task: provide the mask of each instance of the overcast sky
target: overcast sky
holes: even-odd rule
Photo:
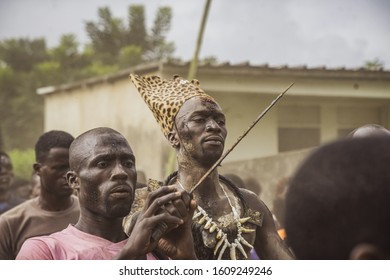
[[[384,63],[386,69],[390,69],[390,0],[216,0],[212,1],[200,57],[215,56],[219,61],[232,63],[249,62],[254,65],[267,63],[271,66],[287,65],[292,66],[298,65],[354,68],[362,66],[368,60],[378,59]],[[0,0],[0,39],[26,37],[32,38],[45,37],[49,47],[58,46],[60,35],[67,33],[74,33],[82,45],[88,40],[85,30],[85,21],[90,20],[97,21],[97,7],[109,6],[114,16],[122,18],[127,24],[127,8],[133,4],[143,4],[145,7],[148,27],[151,26],[158,8],[162,6],[171,6],[173,13],[172,25],[167,39],[174,42],[176,47],[175,56],[185,60],[190,60],[194,52],[194,48],[206,0],[148,0],[142,1],[126,0]]]

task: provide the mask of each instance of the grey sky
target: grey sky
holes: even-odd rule
[[[390,0],[242,0],[213,0],[211,6],[200,56],[216,56],[220,62],[238,63],[247,61],[254,65],[266,63],[272,66],[286,65],[293,66],[299,65],[355,68],[361,66],[368,60],[379,59],[385,63],[385,68],[390,70]],[[74,32],[82,45],[88,41],[84,26],[85,20],[97,20],[97,7],[109,6],[115,17],[123,18],[127,23],[127,8],[133,4],[141,4],[145,6],[148,25],[150,27],[159,6],[170,6],[173,11],[172,25],[168,38],[175,43],[176,49],[175,56],[189,61],[192,57],[205,2],[205,0],[148,0],[142,1],[126,0],[0,0],[0,40],[13,37],[45,37],[50,47],[57,45],[62,34]]]

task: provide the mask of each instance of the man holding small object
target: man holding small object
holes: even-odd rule
[[[31,238],[24,243],[16,259],[88,259],[92,260],[103,259],[157,259],[161,258],[180,259],[195,259],[191,229],[191,218],[196,206],[195,202],[189,198],[188,194],[178,191],[175,186],[165,186],[149,193],[144,206],[134,224],[131,234],[127,237],[122,227],[122,220],[129,212],[134,199],[137,178],[135,164],[135,157],[130,146],[125,138],[115,130],[103,127],[90,130],[77,137],[71,145],[69,158],[71,171],[67,172],[67,179],[70,186],[77,190],[80,203],[80,217],[77,223],[61,231],[48,236]],[[151,239],[156,226],[160,221],[168,224],[170,230],[157,240]],[[165,256],[158,255],[154,250],[158,242],[164,249]],[[170,204],[172,209],[168,210],[161,206]]]

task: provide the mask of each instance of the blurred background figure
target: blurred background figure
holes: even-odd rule
[[[290,179],[289,177],[282,177],[278,182],[276,186],[275,197],[274,195],[272,210],[279,235],[284,241],[286,237],[285,228],[285,205],[286,193],[288,188],[288,184]]]
[[[147,178],[145,172],[141,170],[137,170],[137,181],[136,188],[138,189],[148,186],[146,185],[147,181]]]
[[[31,179],[31,185],[32,189],[30,198],[34,198],[39,196],[40,194],[40,188],[41,184],[40,180],[40,176],[34,171],[32,174]]]
[[[355,259],[390,259],[390,174],[389,170],[390,162],[390,137],[364,137],[348,138],[319,147],[307,158],[293,176],[290,182],[286,197],[285,223],[288,243],[298,259],[304,260],[317,259],[321,260],[330,259],[338,260]]]
[[[39,138],[35,145],[35,158],[36,162],[32,165],[34,170],[40,180],[39,196],[29,199],[0,215],[0,259],[9,260],[15,259],[24,241],[31,237],[47,235],[65,228],[70,224],[75,224],[78,220],[80,211],[78,198],[73,195],[73,190],[68,184],[66,180],[66,174],[69,170],[69,148],[75,137],[64,131],[54,130],[43,133]]]
[[[357,137],[376,136],[390,136],[390,131],[384,127],[380,125],[376,124],[367,124],[357,128],[348,134],[347,137]]]
[[[26,179],[22,178],[14,178],[14,181],[12,185],[12,192],[17,196],[25,200],[29,199],[31,196],[32,190],[32,186],[30,181]]]
[[[10,158],[6,152],[0,151],[0,215],[5,212],[23,202],[24,200],[16,195],[12,190],[14,178],[13,170],[13,166]]]
[[[227,173],[222,175],[224,176],[224,177],[229,179],[231,181],[238,187],[242,188],[246,188],[246,187],[245,183],[241,177],[235,174],[231,173]]]
[[[262,189],[262,187],[260,183],[256,178],[252,177],[247,177],[244,181],[245,186],[247,189],[252,191],[260,197],[261,197]]]

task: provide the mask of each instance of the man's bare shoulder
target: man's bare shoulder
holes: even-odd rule
[[[248,208],[249,213],[255,213],[256,215],[260,215],[260,219],[262,225],[264,220],[268,220],[273,219],[272,217],[272,213],[264,202],[258,195],[251,191],[243,188],[242,188],[238,191],[240,191],[243,198]]]
[[[269,210],[265,203],[261,200],[259,196],[252,191],[242,188],[239,189],[248,207],[255,210],[262,211],[266,211],[268,212]]]

